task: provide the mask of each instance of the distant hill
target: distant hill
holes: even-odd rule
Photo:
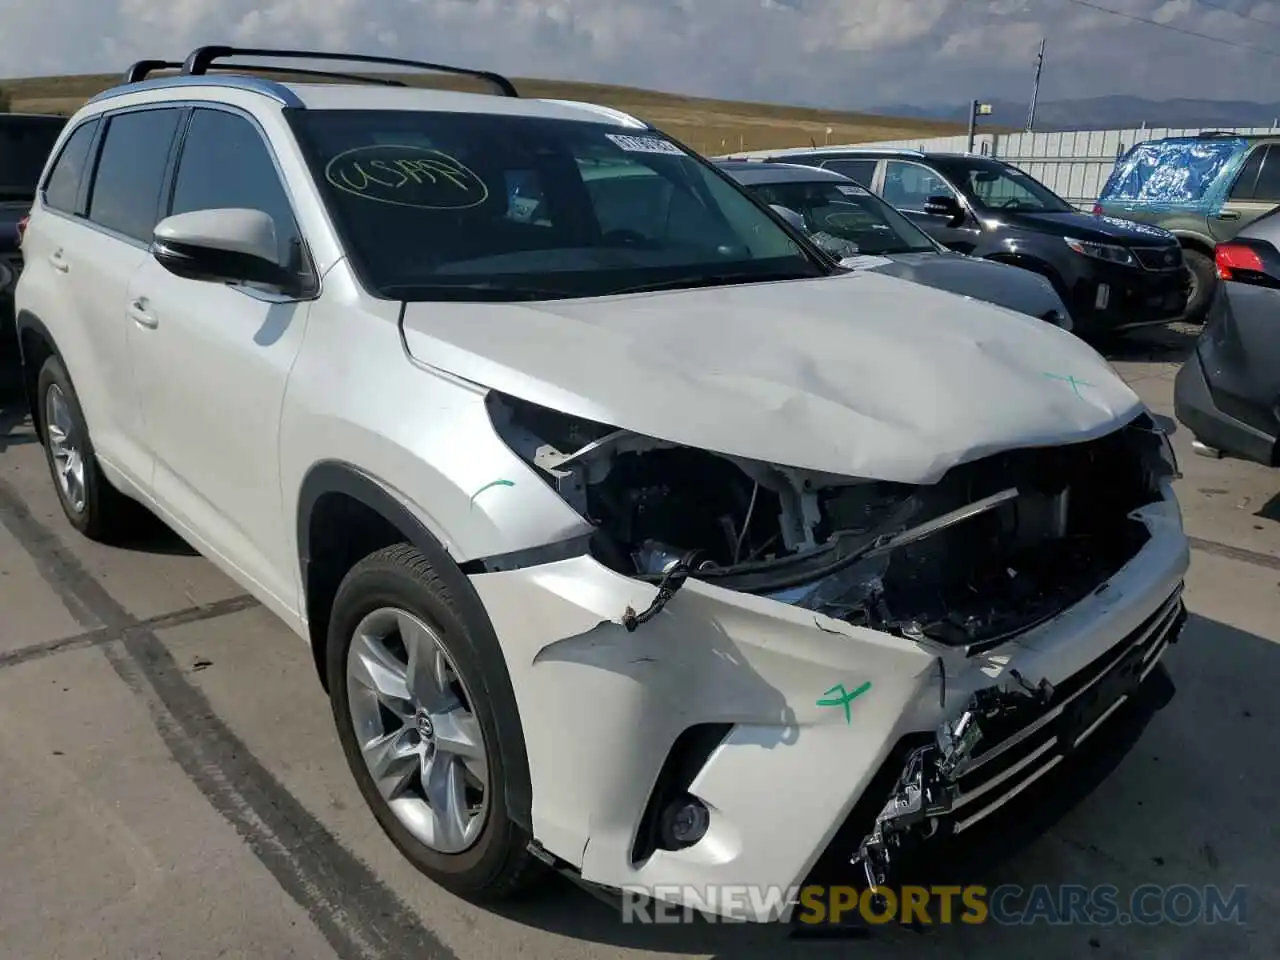
[[[922,117],[904,119],[817,108],[707,99],[606,84],[514,78],[518,88],[525,96],[584,100],[610,106],[641,117],[700,152],[716,154],[739,150],[763,149],[833,143],[947,135],[964,131],[964,126]],[[119,74],[10,79],[0,79],[0,106],[7,95],[10,110],[70,114],[91,96],[119,82]],[[428,86],[491,92],[484,84],[433,75],[420,75],[403,79]]]
[[[1197,127],[1201,128],[1259,126],[1269,126],[1280,117],[1280,103],[1268,103],[1182,99],[1159,101],[1129,96],[1107,96],[1097,98],[1041,102],[1037,105],[1035,129],[1039,131],[1104,129],[1139,127]],[[893,105],[876,108],[873,112],[896,116],[967,123],[966,107]],[[994,100],[992,117],[979,119],[981,123],[1020,130],[1025,123],[1028,107],[1027,101]]]

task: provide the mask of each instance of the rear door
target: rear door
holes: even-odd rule
[[[1280,205],[1280,143],[1255,145],[1244,161],[1220,210],[1209,212],[1208,228],[1215,241],[1222,242],[1230,239],[1246,226]]]
[[[860,159],[846,158],[827,160],[822,163],[821,167],[838,173],[848,177],[868,189],[872,189],[879,160],[874,158],[866,158]]]
[[[181,108],[150,107],[119,112],[88,121],[69,135],[39,194],[39,207],[24,240],[25,273],[21,300],[51,331],[75,386],[98,457],[145,493],[150,485],[150,458],[146,451],[127,341],[126,294],[131,277],[149,256],[148,249]]]

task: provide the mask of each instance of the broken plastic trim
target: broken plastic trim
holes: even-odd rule
[[[988,687],[975,691],[958,717],[938,725],[933,742],[912,750],[870,833],[865,836],[849,862],[862,869],[870,889],[886,888],[894,859],[940,835],[955,833],[978,821],[1073,752],[1143,686],[1169,644],[1176,643],[1187,620],[1181,584],[1133,633],[1055,688],[1045,678],[1034,686],[1014,669],[1009,674],[1019,688]],[[956,823],[956,808],[999,786],[1005,787],[965,820]],[[961,781],[978,774],[983,781],[961,789]]]

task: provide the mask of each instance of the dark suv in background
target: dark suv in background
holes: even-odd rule
[[[781,151],[760,159],[832,169],[872,189],[942,244],[961,253],[1023,267],[1049,279],[1071,312],[1077,334],[1088,337],[1173,320],[1183,316],[1191,284],[1180,245],[1172,233],[1158,227],[1083,213],[1023,171],[999,160],[971,155],[882,149],[842,150],[804,149]]]
[[[13,293],[21,267],[18,224],[29,213],[43,167],[56,140],[66,121],[65,117],[0,113],[0,343],[11,335],[13,324]]]

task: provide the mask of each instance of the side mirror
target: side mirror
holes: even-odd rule
[[[155,226],[151,255],[168,271],[185,279],[221,283],[247,282],[268,284],[287,289],[297,288],[298,277],[280,262],[274,221],[266,214],[253,209],[224,208],[195,211],[168,217]]]
[[[770,208],[796,230],[802,233],[808,234],[802,215],[792,209],[779,204],[771,204]]]
[[[961,225],[965,218],[965,213],[959,202],[954,197],[937,195],[928,197],[924,205],[924,212],[929,215],[944,218],[948,221],[948,226],[955,227]]]

